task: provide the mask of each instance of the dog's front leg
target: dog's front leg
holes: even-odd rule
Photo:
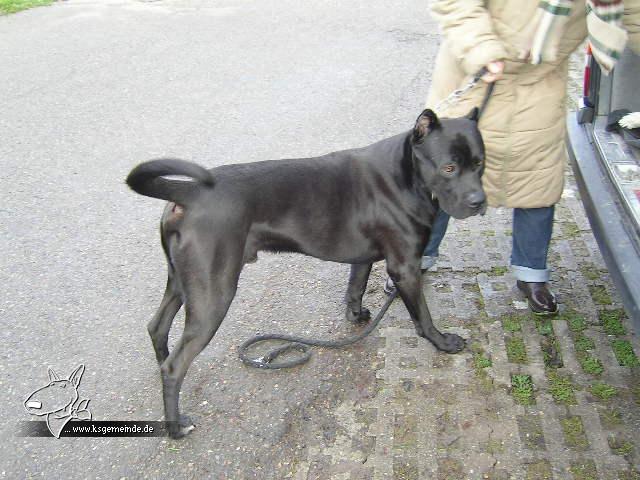
[[[371,317],[370,311],[362,306],[362,298],[364,294],[370,272],[372,268],[372,264],[352,264],[351,267],[349,282],[345,300],[347,305],[346,312],[346,317],[348,321],[355,323],[368,321]]]
[[[388,265],[389,273],[415,325],[417,334],[429,340],[437,348],[448,353],[457,353],[465,347],[465,340],[456,334],[442,333],[433,325],[431,316],[423,294],[421,276],[419,268],[420,262],[419,258],[406,264]]]

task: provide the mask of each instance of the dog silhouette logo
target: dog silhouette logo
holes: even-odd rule
[[[25,408],[29,414],[40,416],[46,416],[46,423],[51,433],[58,439],[66,424],[72,419],[90,421],[93,417],[88,409],[89,399],[82,399],[78,393],[78,389],[85,367],[81,363],[66,379],[61,377],[52,369],[48,368],[49,383],[31,393],[24,403]]]

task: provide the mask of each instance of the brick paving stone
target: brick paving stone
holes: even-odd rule
[[[544,440],[544,435],[542,427],[542,422],[539,416],[535,415],[520,415],[517,417],[518,429],[521,443],[529,450],[546,450],[546,444]]]
[[[541,459],[526,464],[527,468],[527,473],[526,480],[553,480],[553,475],[551,466],[547,460]]]

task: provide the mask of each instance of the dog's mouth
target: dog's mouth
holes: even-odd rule
[[[480,205],[476,206],[467,206],[465,214],[460,218],[466,218],[472,216],[481,215],[485,215],[487,210],[488,206],[486,202],[485,202]]]

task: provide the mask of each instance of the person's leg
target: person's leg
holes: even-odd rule
[[[550,275],[547,265],[547,257],[553,228],[554,206],[540,208],[515,208],[513,215],[513,226],[511,264],[515,276],[518,281],[517,286],[528,298],[530,307],[535,313],[544,314],[556,313],[557,305],[554,295],[549,290],[547,285]]]
[[[439,255],[439,247],[446,232],[450,216],[443,210],[439,209],[433,223],[429,239],[421,260],[421,270],[424,271],[434,266]],[[395,291],[395,287],[390,277],[387,277],[384,286],[384,291],[390,295]]]
[[[433,266],[436,262],[436,260],[439,255],[439,247],[446,232],[450,216],[440,208],[436,215],[428,243],[424,250],[421,265],[421,270],[427,270]]]

